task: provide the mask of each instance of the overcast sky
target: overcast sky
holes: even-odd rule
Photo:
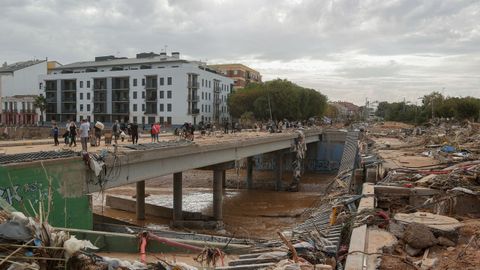
[[[77,61],[93,60],[96,55],[112,55],[133,57],[138,52],[149,51],[159,52],[167,46],[167,52],[180,51],[182,58],[207,61],[211,64],[217,63],[240,62],[259,70],[265,80],[285,78],[302,86],[316,89],[327,95],[330,100],[343,100],[363,104],[366,98],[372,101],[377,100],[400,101],[404,99],[414,102],[417,97],[435,90],[447,95],[480,97],[480,1],[470,0],[393,1],[317,0],[264,1],[260,0],[97,0],[93,1],[53,0],[0,0],[0,62],[10,62],[47,57],[65,64]]]

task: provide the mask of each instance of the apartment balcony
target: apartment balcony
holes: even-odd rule
[[[150,90],[155,91],[159,88],[155,85],[148,85],[144,88],[147,90]]]
[[[94,108],[93,111],[93,113],[98,114],[104,114],[108,113],[106,111],[106,109],[98,108]]]
[[[101,96],[94,96],[94,97],[93,101],[96,102],[105,103],[107,101],[106,98],[107,97]]]
[[[47,88],[46,87],[45,92],[57,92],[57,88]]]
[[[193,109],[189,109],[188,111],[188,114],[194,115],[198,115],[200,112],[201,111],[197,108]]]
[[[76,98],[74,97],[66,97],[62,98],[61,102],[64,103],[74,103],[76,102]]]
[[[113,96],[112,98],[112,102],[129,102],[129,97]]]
[[[198,102],[199,100],[199,96],[197,95],[188,95],[188,102]]]
[[[195,81],[188,81],[188,88],[199,88],[199,82]]]
[[[129,88],[112,88],[112,91],[129,91]]]
[[[65,89],[61,89],[62,92],[76,92],[76,89],[67,88]]]
[[[154,108],[146,108],[146,110],[144,114],[157,114],[157,110]]]
[[[147,103],[148,102],[157,102],[157,95],[149,95],[147,94],[145,99]]]
[[[128,109],[124,110],[126,109],[113,109],[112,112],[112,114],[127,114],[127,115],[129,114],[129,110]]]
[[[49,103],[57,103],[57,98],[55,97],[48,97],[50,98],[46,98],[46,102]]]
[[[107,87],[99,88],[94,86],[93,91],[105,91],[105,93],[107,89],[105,88]]]
[[[221,91],[221,89],[217,87],[218,88],[214,88],[214,92],[216,93],[220,93]]]
[[[60,111],[64,114],[69,113],[76,113],[76,109],[75,108],[71,109],[68,109],[62,108],[62,111]]]

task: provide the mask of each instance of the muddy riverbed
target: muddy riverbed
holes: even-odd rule
[[[224,217],[225,231],[202,231],[208,233],[215,233],[259,239],[267,239],[276,238],[276,231],[287,229],[303,221],[306,217],[302,216],[302,213],[320,199],[323,189],[334,176],[326,174],[310,174],[305,176],[303,180],[303,187],[300,192],[279,192],[271,190],[263,190],[259,189],[249,190],[238,188],[243,185],[244,176],[232,171],[227,172],[227,187],[224,192]],[[183,173],[183,207],[184,211],[200,212],[206,215],[212,215],[212,173],[208,171],[193,170]],[[142,226],[153,228],[159,228],[168,226],[169,220],[161,218],[148,216],[145,221],[136,221],[135,213],[111,209],[102,203],[102,194],[93,194],[94,212]],[[146,193],[150,196],[146,197],[146,202],[171,208],[173,203],[172,186],[172,176],[167,176],[146,182]],[[135,195],[135,185],[130,185],[108,190],[105,194],[131,198]],[[257,174],[257,178],[263,176]]]

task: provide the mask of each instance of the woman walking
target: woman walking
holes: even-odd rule
[[[69,129],[70,141],[70,147],[72,147],[72,143],[76,148],[76,142],[77,128],[74,121],[71,121]]]

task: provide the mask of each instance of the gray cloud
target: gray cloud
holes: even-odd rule
[[[0,61],[14,62],[27,59],[48,57],[64,63],[93,59],[95,55],[112,54],[131,56],[140,51],[160,51],[168,44],[167,51],[179,51],[187,58],[211,62],[243,62],[263,72],[265,78],[287,78],[305,86],[325,92],[331,100],[351,100],[361,104],[366,98],[394,100],[406,98],[414,101],[418,95],[445,88],[445,93],[451,95],[479,95],[480,80],[478,72],[480,64],[480,2],[473,0],[454,1],[442,0],[404,0],[333,0],[329,1],[301,0],[270,1],[264,0],[146,0],[140,1],[118,0],[0,0],[0,30],[4,34],[0,43]]]

